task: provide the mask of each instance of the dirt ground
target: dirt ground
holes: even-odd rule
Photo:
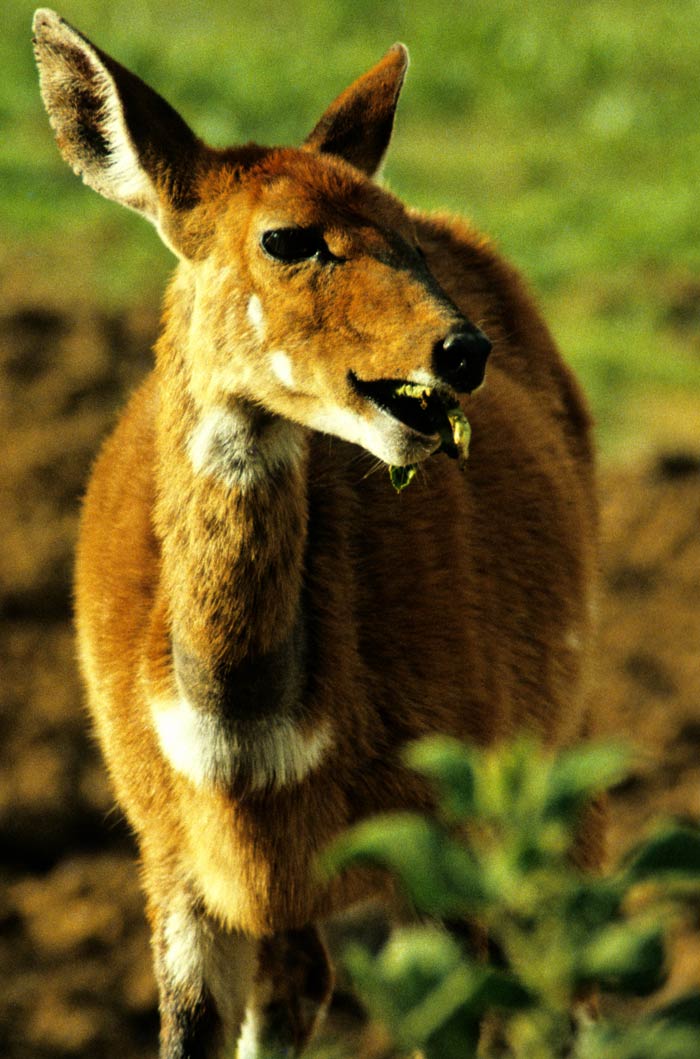
[[[30,306],[0,317],[0,420],[5,438],[0,473],[0,508],[3,518],[0,584],[0,1055],[10,1059],[117,1054],[123,1059],[142,1059],[156,1055],[155,995],[132,840],[116,811],[82,710],[70,621],[70,579],[79,497],[98,443],[128,391],[146,369],[156,319],[146,313],[127,318],[83,311],[72,316]],[[626,846],[660,813],[700,818],[700,431],[696,451],[662,452],[649,464],[602,473],[603,539],[601,646],[597,693],[608,733],[633,739],[638,755],[631,777],[614,795],[611,834],[613,855]],[[700,980],[700,916],[677,939],[670,990]]]

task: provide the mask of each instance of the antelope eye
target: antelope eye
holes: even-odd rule
[[[316,228],[289,227],[264,231],[261,240],[262,247],[269,256],[277,260],[289,263],[298,262],[324,256],[330,258],[331,256],[320,229]]]

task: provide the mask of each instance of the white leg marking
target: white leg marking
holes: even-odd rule
[[[285,718],[258,727],[245,743],[219,717],[196,710],[185,697],[166,700],[154,701],[151,707],[153,722],[162,752],[174,769],[189,779],[198,787],[229,786],[236,774],[245,777],[252,789],[280,788],[301,782],[307,774],[319,767],[333,742],[331,725],[327,720],[307,735],[292,720]]]
[[[276,378],[288,389],[293,390],[295,387],[293,369],[291,360],[285,352],[281,351],[276,351],[270,354],[269,361],[271,369]]]
[[[200,921],[189,908],[176,908],[168,913],[164,925],[164,963],[169,984],[175,988],[190,989],[200,993],[204,983],[204,940]]]
[[[254,989],[250,997],[239,1039],[236,1059],[269,1059],[271,1054],[270,1046],[262,1040],[264,1028],[264,1013],[273,995],[273,982],[268,976],[256,978]],[[319,1006],[309,998],[299,998],[302,1017],[311,1025],[311,1039],[325,1019],[330,1001]]]
[[[237,487],[243,490],[265,480],[280,467],[291,466],[300,462],[304,452],[303,429],[287,420],[279,418],[272,419],[260,430],[255,427],[244,411],[216,408],[204,415],[191,434],[188,444],[188,452],[192,466],[196,473],[221,478],[228,487]]]
[[[195,913],[190,906],[183,905],[168,912],[164,926],[164,966],[170,987],[201,994],[205,987],[210,991],[224,1026],[227,1037],[233,1044],[238,1037],[249,995],[252,989],[256,965],[256,945],[241,934],[223,931],[209,916]]]
[[[247,308],[247,317],[258,339],[263,340],[266,328],[265,323],[265,319],[261,301],[257,294],[253,294],[249,300]]]
[[[238,1043],[236,1054],[236,1059],[260,1059],[260,1045],[261,1019],[258,1009],[251,1006],[247,1009]]]

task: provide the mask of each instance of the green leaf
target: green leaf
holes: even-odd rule
[[[700,991],[693,991],[679,997],[667,1005],[654,1011],[651,1017],[652,1021],[661,1021],[679,1025],[694,1027],[700,1032]]]
[[[498,761],[500,768],[502,793],[505,797],[504,806],[517,810],[525,806],[528,818],[537,805],[537,795],[540,784],[540,772],[550,765],[535,742],[528,739],[521,739],[499,754]]]
[[[619,920],[621,905],[625,890],[617,881],[585,876],[573,884],[563,907],[568,921],[576,925],[576,929],[583,935],[590,937],[607,925]]]
[[[577,971],[579,982],[591,981],[599,983],[603,989],[638,995],[646,995],[657,989],[664,981],[665,961],[665,951],[663,930],[660,926],[642,927],[626,923],[617,923],[603,929],[585,946],[580,954]]]
[[[389,468],[390,479],[393,486],[397,493],[399,493],[408,486],[415,476],[417,469],[416,465],[412,464],[402,466],[390,465]]]
[[[664,881],[687,881],[700,883],[700,829],[687,826],[673,826],[660,831],[637,849],[626,869],[625,875],[629,883]]]
[[[633,1025],[608,1022],[601,1022],[585,1026],[579,1037],[576,1053],[578,1059],[698,1059],[699,1049],[698,1033],[694,1026],[655,1022],[653,1018],[646,1018]]]
[[[527,988],[510,973],[492,968],[486,968],[483,972],[478,990],[474,993],[473,1004],[483,1012],[490,1010],[505,1011],[517,1011],[528,1010],[533,1006],[534,998]]]
[[[474,862],[467,850],[455,842],[433,822],[416,814],[394,813],[376,817],[360,824],[335,841],[323,857],[323,864],[327,872],[334,873],[358,863],[366,863],[386,868],[397,875],[412,902],[419,911],[435,916],[462,916],[480,904],[483,899],[483,888]]]
[[[445,931],[437,927],[413,925],[395,930],[376,959],[376,967],[384,982],[392,988],[396,1003],[403,1013],[410,1011],[420,1004],[447,978],[461,965],[461,952],[455,940]]]
[[[461,467],[465,465],[468,458],[471,438],[471,426],[461,407],[458,405],[446,410],[450,429],[444,428],[440,431],[442,439],[441,451],[445,451],[456,456]]]
[[[451,819],[463,821],[474,814],[475,775],[476,761],[474,752],[458,740],[443,736],[430,736],[410,745],[405,753],[405,759],[410,766],[430,779],[436,786],[442,811]]]
[[[602,744],[582,747],[562,753],[551,761],[545,811],[549,818],[569,820],[572,813],[578,811],[582,804],[594,795],[607,789],[620,780],[625,774],[629,758],[628,753],[620,746]]]
[[[531,1004],[531,997],[524,988],[506,974],[463,962],[450,971],[424,998],[421,1004],[414,1007],[403,1025],[413,1043],[419,1044],[428,1039],[438,1030],[459,1014],[471,1024],[477,1024],[486,1011],[528,1009]]]
[[[469,1010],[468,1006],[463,1006],[427,1040],[418,1054],[427,1059],[447,1059],[452,1056],[456,1059],[479,1059],[480,1054],[479,1043],[481,1036],[481,1019],[477,1017]]]
[[[521,985],[508,974],[463,959],[460,948],[449,934],[434,926],[412,926],[396,930],[378,956],[373,958],[366,952],[356,947],[345,954],[345,962],[371,1013],[389,1028],[394,1040],[407,1050],[427,1047],[427,1054],[464,1056],[475,1053],[480,1020],[487,1010],[522,1010],[530,1006],[531,998]]]
[[[357,989],[372,1017],[387,1028],[393,1041],[404,1051],[423,1048],[430,1036],[441,1030],[468,998],[470,990],[465,993],[460,951],[455,941],[443,930],[430,926],[412,926],[396,930],[379,954],[375,956],[355,945],[345,953],[344,960]],[[474,1035],[475,1044],[478,1015],[468,1013],[467,1035],[462,1035],[462,1042]],[[470,1054],[466,1048],[462,1054]]]

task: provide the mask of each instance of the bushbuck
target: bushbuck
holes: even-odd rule
[[[587,731],[584,679],[590,653],[591,595],[596,563],[596,521],[589,417],[582,396],[517,273],[465,223],[409,210],[373,180],[386,151],[407,63],[407,49],[397,44],[331,104],[300,148],[209,148],[159,95],[50,10],[37,11],[33,29],[42,93],[63,157],[90,187],[148,217],[179,261],[167,294],[153,370],[132,398],[97,461],[84,503],[77,561],[76,606],[79,652],[93,719],[119,802],[138,838],[160,999],[162,1059],[210,1056],[239,1039],[239,1055],[299,1054],[330,996],[332,975],[318,923],[362,900],[394,898],[390,882],[377,871],[355,869],[329,883],[316,870],[317,855],[343,828],[378,811],[428,807],[429,793],[401,756],[407,742],[433,731],[485,746],[527,729],[555,745],[572,744]],[[470,459],[451,442],[456,409],[473,429]],[[581,836],[581,862],[596,862],[600,834],[593,826]],[[410,486],[395,492],[385,465],[417,471]]]

